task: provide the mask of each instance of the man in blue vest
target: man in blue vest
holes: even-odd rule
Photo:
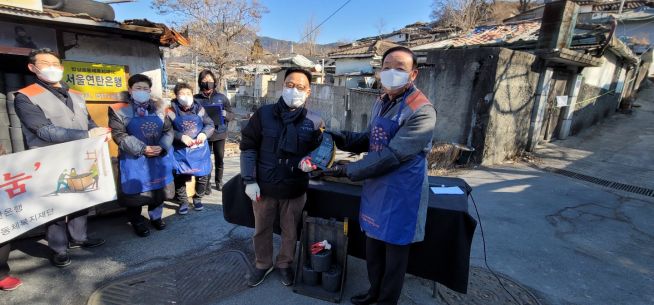
[[[15,97],[15,110],[21,122],[23,133],[28,149],[32,149],[96,136],[100,136],[110,133],[108,128],[98,127],[89,115],[82,93],[71,89],[61,81],[63,74],[63,67],[56,53],[49,49],[40,49],[30,52],[28,69],[38,76],[36,83],[19,90]],[[49,223],[46,227],[46,237],[49,247],[54,251],[51,260],[53,265],[61,268],[70,264],[70,259],[67,253],[67,248],[90,248],[103,245],[104,239],[87,238],[87,210],[85,209]],[[69,241],[69,233],[72,240]]]
[[[423,240],[428,200],[428,189],[426,155],[430,148],[436,120],[436,112],[432,104],[413,84],[418,74],[416,58],[412,51],[404,47],[393,47],[383,54],[380,77],[384,93],[374,104],[371,113],[372,119],[366,132],[331,132],[338,149],[356,153],[368,152],[362,160],[344,165],[337,165],[325,171],[326,175],[349,177],[353,181],[365,180],[361,195],[360,220],[361,229],[366,233],[366,257],[370,287],[368,291],[350,298],[354,305],[378,304],[383,305],[397,304],[399,299],[408,262],[410,244]]]
[[[320,117],[306,109],[305,102],[311,92],[310,84],[311,72],[297,68],[290,68],[285,72],[283,93],[277,103],[259,108],[250,119],[246,127],[242,130],[241,153],[241,176],[246,185],[245,192],[252,201],[255,223],[255,232],[253,238],[255,257],[255,269],[249,280],[249,285],[253,287],[261,284],[275,266],[279,269],[283,285],[291,286],[295,278],[292,267],[297,238],[297,229],[305,202],[309,179],[308,171],[315,169],[307,156],[320,144],[324,123]],[[274,265],[272,260],[273,252],[273,225],[279,213],[282,240],[280,249]]]

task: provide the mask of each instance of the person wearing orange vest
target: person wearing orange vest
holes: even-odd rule
[[[82,93],[69,88],[65,83],[61,82],[63,74],[63,67],[56,53],[49,49],[45,48],[32,51],[29,56],[28,69],[38,77],[37,82],[19,90],[15,96],[15,109],[22,126],[22,130],[28,149],[32,149],[97,136],[108,136],[109,129],[97,126],[90,116]],[[58,267],[63,267],[70,264],[70,259],[66,250],[80,247],[91,248],[104,244],[104,239],[87,237],[87,218],[88,210],[84,209],[52,222],[46,226],[46,238],[49,246],[53,252],[51,258],[52,264]]]
[[[433,105],[413,83],[418,75],[416,55],[407,47],[393,47],[382,55],[382,69],[380,76],[384,94],[373,104],[372,117],[366,132],[330,132],[338,148],[347,151],[357,153],[368,152],[361,160],[344,165],[337,165],[325,170],[324,174],[338,177],[347,176],[353,181],[365,180],[362,190],[359,217],[360,227],[366,234],[366,258],[370,289],[351,298],[351,302],[356,305],[367,305],[371,304],[388,305],[398,304],[408,263],[410,244],[423,241],[429,196],[427,176],[426,154],[430,149],[436,121],[436,112]]]

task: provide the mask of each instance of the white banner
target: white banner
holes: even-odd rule
[[[69,142],[2,156],[0,156],[0,244],[47,222],[83,209],[116,199],[116,190],[109,153],[108,145],[103,136]]]

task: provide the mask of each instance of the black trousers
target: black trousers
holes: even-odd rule
[[[139,224],[145,221],[141,215],[143,205],[144,206],[148,206],[148,210],[150,219],[153,220],[161,219],[163,210],[163,205],[165,197],[165,189],[160,189],[158,190],[154,190],[138,194],[130,195],[124,195],[121,201],[121,205],[126,207],[127,216],[130,223],[135,224]]]
[[[175,186],[175,190],[176,196],[180,203],[188,203],[188,197],[186,187],[186,182],[190,181],[193,176],[189,175],[175,175],[174,182]],[[209,179],[210,176],[203,176],[197,177],[196,175],[195,180],[195,194],[193,197],[193,201],[201,201],[202,197],[205,195],[206,189],[210,186]]]
[[[56,254],[64,254],[67,250],[69,241],[69,237],[75,241],[82,242],[87,240],[87,220],[88,210],[85,209],[58,219],[46,225],[46,240],[48,241],[48,245]]]
[[[0,244],[0,280],[9,275],[10,269],[8,264],[8,260],[11,248],[9,241],[8,243]]]
[[[370,284],[369,295],[376,296],[378,305],[395,305],[399,300],[403,286],[404,278],[408,263],[410,245],[400,246],[388,243],[368,237],[366,239],[366,259],[368,272],[368,276]]]
[[[217,187],[221,185],[223,177],[224,167],[224,156],[225,144],[226,140],[222,139],[224,140],[209,141],[210,145],[214,155],[214,159],[215,183]],[[207,182],[211,181],[211,172],[207,177]],[[208,187],[211,185],[208,183]]]

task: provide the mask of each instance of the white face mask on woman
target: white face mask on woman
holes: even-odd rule
[[[284,88],[282,93],[282,97],[287,106],[291,108],[298,108],[302,106],[305,102],[306,98],[306,93],[302,91],[300,91],[296,88]]]
[[[385,70],[380,73],[381,82],[384,87],[391,90],[395,90],[400,88],[406,85],[409,81],[409,73],[407,72],[394,69],[388,69],[390,70]]]
[[[194,100],[192,96],[185,95],[183,96],[179,96],[178,99],[179,103],[183,106],[186,107],[190,107],[193,103]]]

